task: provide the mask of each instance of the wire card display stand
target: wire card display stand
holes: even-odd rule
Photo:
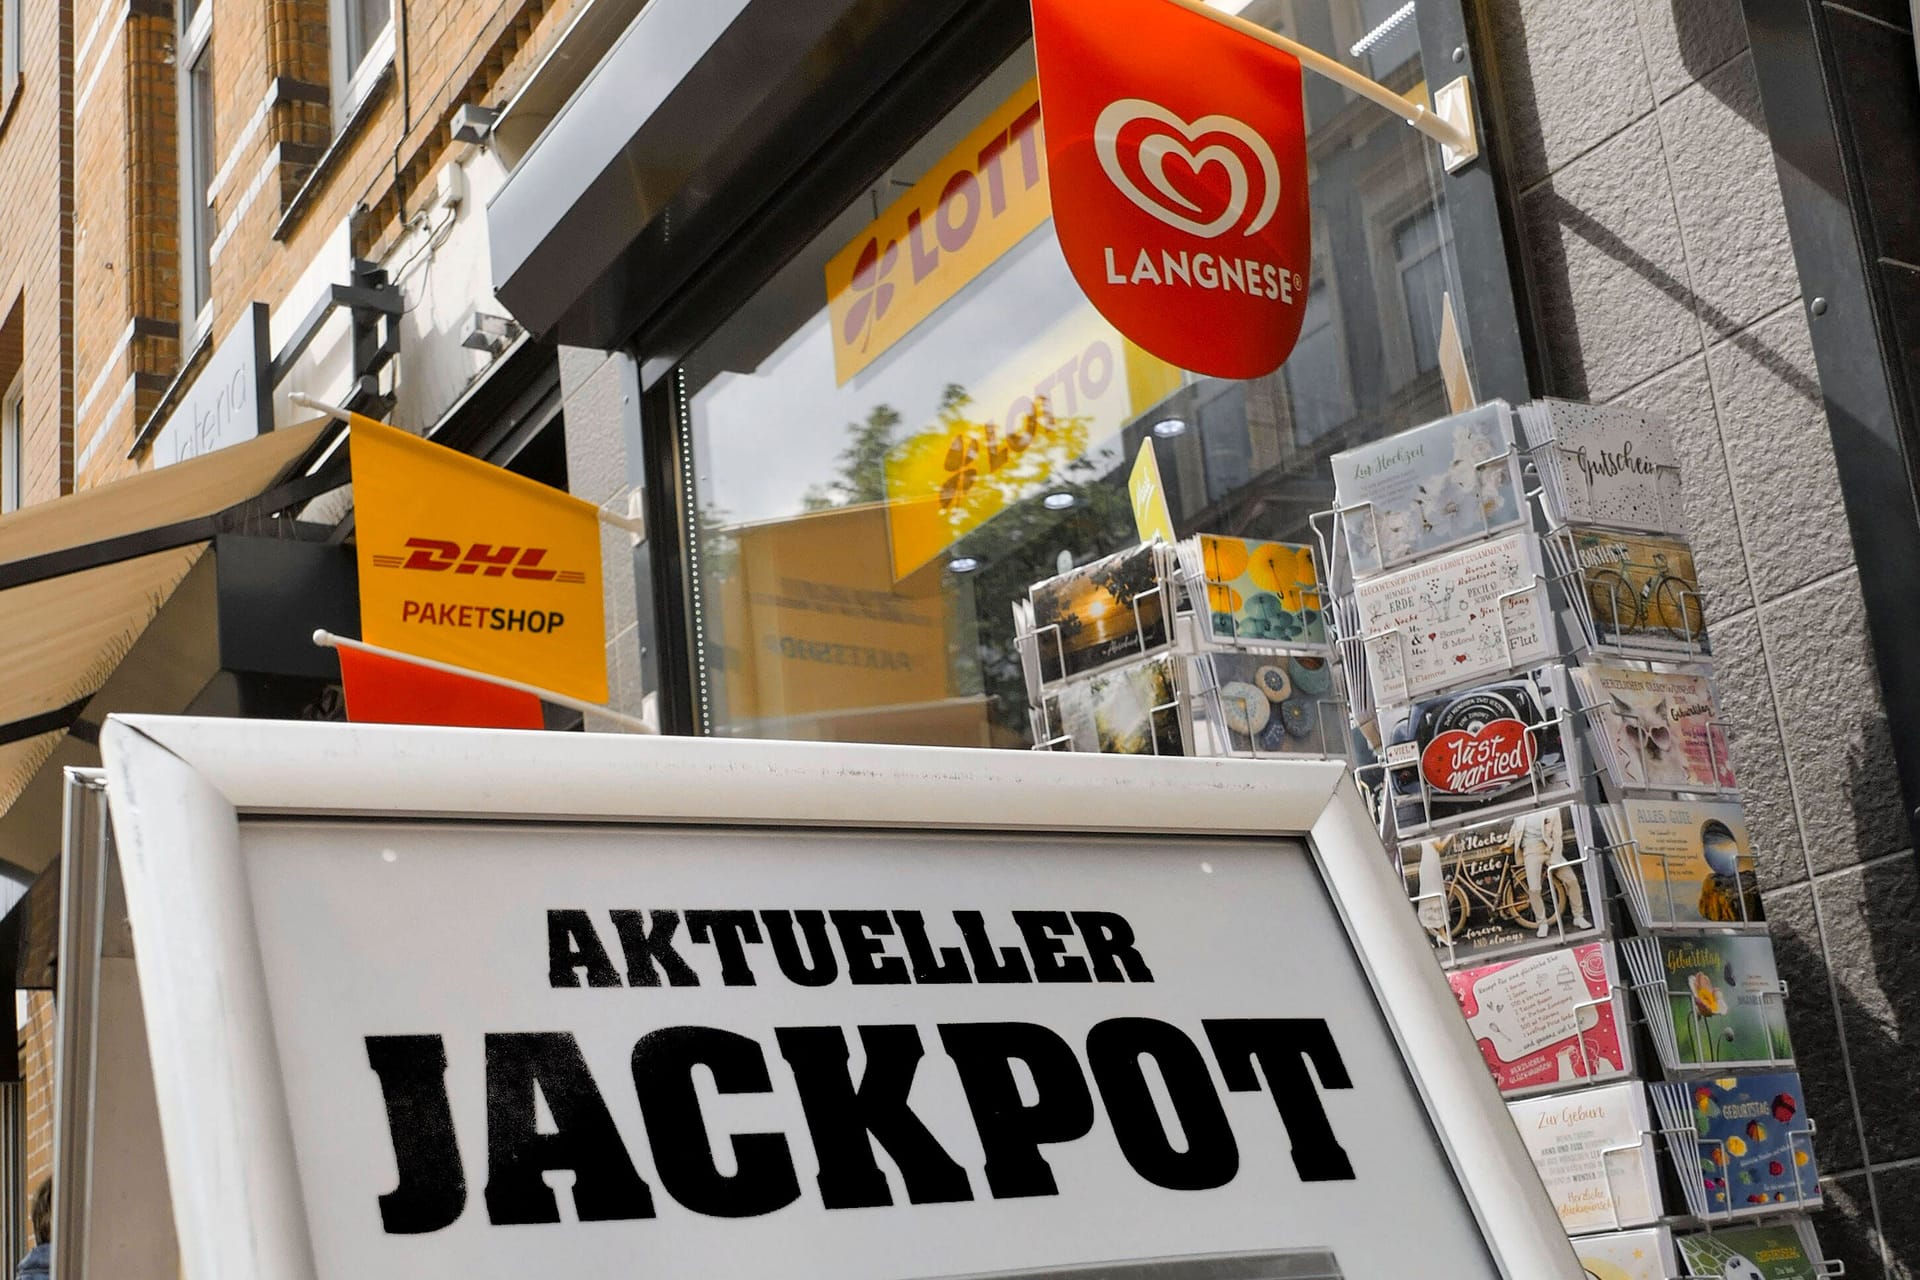
[[[1176,560],[1151,588],[1132,596],[1134,642],[1122,656],[1075,672],[1068,670],[1066,640],[1058,623],[1035,624],[1029,601],[1014,602],[1016,649],[1029,685],[1029,719],[1036,750],[1101,750],[1105,744],[1076,742],[1061,702],[1075,686],[1161,656],[1172,672],[1168,697],[1136,709],[1145,716],[1144,748],[1127,754],[1161,755],[1169,737],[1180,743],[1180,755],[1210,755],[1254,759],[1349,758],[1344,729],[1349,711],[1339,692],[1343,674],[1330,642],[1253,639],[1217,635],[1204,575],[1188,573]],[[1226,691],[1233,682],[1222,678],[1222,665],[1265,660],[1268,684],[1251,686],[1263,698],[1261,708]],[[1316,622],[1324,627],[1325,584],[1316,580],[1309,590]],[[1236,745],[1234,723],[1256,726]],[[1155,613],[1148,602],[1157,602],[1159,624],[1148,625]],[[1271,721],[1257,721],[1261,709]]]

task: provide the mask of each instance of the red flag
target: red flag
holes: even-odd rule
[[[1102,315],[1143,350],[1192,371],[1227,378],[1261,377],[1283,364],[1298,337],[1307,296],[1311,250],[1301,69],[1297,58],[1165,0],[1031,0],[1052,205],[1058,238],[1073,276]]]
[[[534,695],[480,680],[448,673],[341,644],[338,651],[349,720],[354,722],[478,727],[540,729],[544,727],[542,704]]]

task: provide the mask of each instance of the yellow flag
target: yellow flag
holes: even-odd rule
[[[531,684],[594,702],[606,702],[607,690],[599,521],[593,504],[357,414],[350,427],[362,638],[370,643]]]

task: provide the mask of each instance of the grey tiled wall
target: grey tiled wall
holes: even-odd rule
[[[1738,0],[1483,0],[1491,18],[1520,195],[1524,258],[1552,394],[1658,408],[1672,421],[1684,463],[1690,523],[1709,605],[1716,662],[1783,976],[1831,1207],[1817,1219],[1823,1242],[1857,1280],[1920,1274],[1920,1005],[1920,882],[1908,842],[1806,318]]]

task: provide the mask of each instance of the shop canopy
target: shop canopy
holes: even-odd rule
[[[299,505],[326,485],[315,477],[294,474],[331,424],[323,418],[194,459],[0,517],[0,691],[0,817],[9,812],[203,554],[214,535],[243,528],[253,520]],[[57,851],[0,848],[0,862],[11,864],[15,874],[36,872]]]

